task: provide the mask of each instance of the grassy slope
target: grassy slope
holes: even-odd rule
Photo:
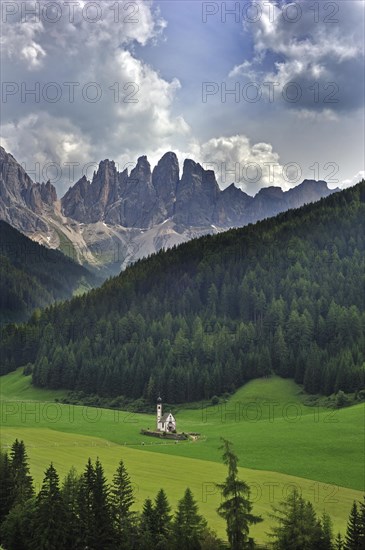
[[[333,517],[336,529],[344,530],[352,500],[361,498],[360,490],[364,489],[364,407],[360,405],[334,412],[303,406],[300,390],[293,382],[275,377],[270,379],[252,381],[237,392],[226,405],[194,410],[175,410],[179,430],[202,432],[202,438],[195,443],[166,443],[140,436],[139,429],[154,426],[154,416],[51,403],[56,397],[61,398],[64,393],[30,387],[30,378],[22,375],[20,369],[0,379],[0,393],[2,400],[2,443],[8,445],[17,437],[23,438],[29,450],[32,472],[37,482],[41,481],[45,468],[52,459],[62,477],[73,463],[81,471],[88,457],[99,456],[105,466],[108,477],[112,474],[120,457],[124,458],[136,487],[139,507],[146,496],[153,496],[162,485],[167,491],[173,504],[180,498],[186,486],[190,486],[208,520],[223,535],[224,527],[215,512],[219,497],[215,492],[213,482],[224,478],[225,468],[220,464],[219,437],[223,435],[233,441],[240,460],[242,477],[251,483],[255,502],[255,510],[265,516],[265,522],[257,526],[254,532],[259,540],[264,540],[271,520],[266,517],[272,504],[277,504],[292,482],[299,485],[306,497],[311,499],[319,511],[326,509]]]
[[[220,462],[219,439],[221,434],[233,441],[242,466],[258,469],[270,470],[360,490],[364,490],[364,408],[362,404],[340,410],[331,410],[305,406],[301,400],[300,389],[292,381],[275,378],[254,380],[242,388],[224,405],[193,410],[175,410],[179,431],[198,431],[204,436],[192,447],[181,442],[178,446],[163,446],[158,442],[149,449],[158,452]],[[55,430],[104,438],[114,443],[141,446],[140,429],[154,426],[155,417],[150,415],[66,405],[38,405],[36,409],[37,415],[32,414],[32,408],[24,404],[9,403],[3,407],[3,426],[22,427],[50,427]],[[62,397],[63,392],[36,389],[30,386],[30,378],[22,376],[20,369],[1,378],[0,397],[13,401],[26,400],[51,401],[56,397]],[[262,418],[256,422],[255,417],[261,414]]]
[[[215,511],[219,503],[219,495],[214,486],[214,482],[223,480],[226,474],[226,468],[220,464],[197,459],[167,456],[155,453],[149,453],[111,443],[105,440],[93,437],[57,432],[48,429],[34,428],[6,428],[2,430],[3,444],[10,445],[16,437],[24,439],[27,445],[31,466],[31,471],[39,488],[45,469],[51,459],[62,478],[72,464],[81,472],[89,456],[94,460],[98,455],[104,466],[107,476],[110,480],[119,460],[123,458],[133,481],[137,499],[136,507],[140,509],[146,497],[154,497],[160,487],[164,487],[173,506],[182,495],[187,485],[191,488],[198,502],[200,509],[210,524],[220,535],[224,537],[224,524],[217,515]],[[347,517],[353,500],[362,498],[359,491],[328,485],[268,471],[258,471],[240,468],[240,476],[248,482],[251,486],[255,512],[263,516],[265,520],[251,531],[260,542],[264,541],[272,523],[268,517],[272,504],[277,505],[284,495],[295,486],[299,488],[305,497],[312,500],[318,512],[326,510],[331,514],[336,530],[345,531]],[[190,447],[194,447],[195,443],[189,443]],[[163,446],[172,448],[173,444]]]

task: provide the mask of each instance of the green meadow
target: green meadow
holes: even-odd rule
[[[277,505],[295,485],[313,503],[318,512],[325,510],[331,514],[336,529],[344,532],[352,500],[361,498],[364,487],[364,430],[365,410],[362,404],[339,410],[305,406],[302,391],[294,382],[276,377],[255,380],[245,385],[224,403],[215,406],[188,408],[172,407],[179,431],[201,433],[198,441],[168,442],[139,435],[141,428],[155,427],[155,416],[130,412],[60,404],[54,401],[64,396],[65,392],[36,389],[30,385],[30,377],[24,377],[20,369],[0,378],[1,416],[1,441],[3,446],[9,446],[16,437],[23,439],[28,450],[32,475],[39,487],[45,469],[52,460],[62,478],[73,464],[80,473],[90,455],[93,460],[98,456],[104,465],[107,476],[111,477],[120,458],[124,460],[135,485],[136,507],[141,507],[145,498],[155,495],[161,486],[166,490],[172,505],[180,498],[188,485],[193,491],[203,514],[220,535],[224,537],[224,524],[215,511],[221,498],[213,484],[225,477],[226,469],[221,463],[220,436],[231,440],[240,459],[241,475],[251,486],[255,512],[262,515],[266,521],[252,528],[252,532],[258,541],[265,541],[272,522],[268,516],[272,505]]]

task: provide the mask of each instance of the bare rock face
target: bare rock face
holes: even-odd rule
[[[137,164],[129,176],[127,170],[121,173],[117,171],[114,161],[105,160],[100,162],[97,172],[95,172],[91,184],[84,177],[71,187],[62,200],[62,210],[65,216],[71,217],[82,223],[95,223],[102,221],[112,224],[117,224],[127,227],[150,227],[159,216],[159,211],[156,191],[152,183],[152,177],[151,168],[146,156],[138,158]]]
[[[176,154],[172,152],[168,152],[162,157],[153,171],[152,182],[157,194],[158,200],[161,206],[161,214],[164,219],[163,221],[173,216],[175,212],[176,194],[179,181],[179,164]]]
[[[47,223],[41,218],[45,211],[57,198],[56,191],[53,185],[48,182],[45,184],[34,183],[22,167],[11,154],[7,153],[4,148],[0,147],[0,219],[5,221],[24,232],[39,231],[47,231]]]
[[[206,170],[199,164],[190,159],[185,160],[181,179],[178,160],[174,152],[165,153],[152,172],[147,156],[141,156],[129,175],[127,169],[119,173],[114,162],[107,159],[100,162],[91,182],[84,176],[69,189],[61,200],[60,211],[55,188],[51,183],[34,183],[13,156],[0,147],[0,218],[38,241],[53,247],[60,247],[63,232],[69,245],[74,247],[75,257],[99,266],[112,265],[113,274],[132,261],[159,250],[202,235],[252,223],[327,196],[335,191],[328,188],[326,182],[309,180],[286,192],[279,187],[262,188],[255,197],[251,197],[233,184],[221,191],[212,170]]]
[[[228,227],[236,227],[242,224],[248,223],[248,212],[249,206],[254,199],[239,189],[233,184],[233,183],[220,193],[216,205],[214,213],[214,223],[219,226]]]
[[[100,163],[91,183],[84,177],[71,187],[62,200],[62,210],[65,216],[83,223],[96,223],[102,221],[111,225],[120,225],[127,228],[139,228],[145,230],[171,219],[175,222],[179,232],[191,227],[198,228],[216,225],[222,228],[236,227],[255,222],[283,211],[316,200],[331,193],[325,182],[316,182],[307,180],[292,190],[285,192],[279,187],[262,188],[255,197],[251,197],[232,184],[224,190],[220,190],[212,170],[206,170],[199,164],[190,159],[185,160],[181,180],[179,176],[179,164],[175,153],[167,152],[159,161],[152,173],[150,164],[145,155],[139,158],[135,167],[128,176],[127,170],[119,174],[113,161],[105,160]],[[39,202],[37,197],[32,198],[35,205]]]
[[[148,228],[154,225],[155,221],[159,219],[159,208],[157,194],[152,182],[152,178],[151,167],[145,155],[138,159],[136,167],[132,170],[129,177],[125,182],[122,199],[122,217],[121,215],[122,224],[126,227]]]
[[[201,165],[188,158],[184,163],[183,174],[177,188],[175,210],[175,220],[177,224],[182,225],[201,226],[205,225],[210,226],[212,222],[216,203],[219,197],[220,191],[213,171],[203,169]]]
[[[71,186],[61,201],[62,209],[65,216],[70,217],[82,223],[95,223],[104,220],[107,209],[117,201],[119,189],[119,175],[114,162],[107,159],[100,162],[97,172],[94,172],[93,178],[91,184],[84,175],[72,188]]]
[[[285,195],[286,195],[280,187],[271,186],[269,187],[263,188],[256,194],[251,203],[247,213],[247,217],[248,223],[253,223],[259,220],[276,215],[278,213],[288,209],[286,206],[286,200]]]
[[[55,187],[51,184],[49,180],[45,183],[41,183],[39,187],[42,203],[47,204],[51,207],[56,200],[57,202],[57,193]]]
[[[87,188],[87,192],[85,198],[85,204],[86,218],[84,221],[88,223],[95,223],[104,219],[105,215],[106,209],[118,199],[118,173],[114,161],[110,161],[107,159],[99,163],[98,171],[93,175],[93,179],[90,186]]]
[[[75,183],[73,187],[70,187],[62,199],[61,202],[64,215],[79,221],[84,221],[86,217],[85,199],[90,183],[84,175],[82,178]]]
[[[287,208],[298,208],[302,205],[317,201],[321,198],[327,197],[335,191],[337,191],[340,189],[333,190],[328,188],[326,182],[322,180],[317,181],[315,180],[308,180],[306,179],[299,185],[291,189],[285,193],[287,200]]]

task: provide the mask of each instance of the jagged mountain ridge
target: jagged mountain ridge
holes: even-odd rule
[[[180,180],[178,159],[173,152],[167,152],[152,171],[146,156],[139,157],[135,168],[128,177],[128,171],[118,172],[114,162],[107,159],[101,162],[91,182],[83,177],[67,191],[61,201],[63,214],[82,223],[95,223],[102,221],[115,225],[148,229],[163,222],[173,216],[177,224],[196,227],[216,224],[224,228],[254,222],[261,218],[274,215],[282,210],[300,206],[306,202],[312,202],[331,193],[324,181],[305,180],[302,184],[286,192],[279,187],[264,188],[253,198],[232,184],[224,190],[220,190],[213,170],[206,170],[199,164],[190,159],[185,159],[182,176]]]
[[[7,222],[21,231],[26,232],[31,232],[39,230],[46,231],[47,225],[42,218],[43,214],[50,208],[57,199],[57,195],[55,187],[49,182],[45,183],[34,183],[24,169],[11,154],[7,153],[4,148],[0,147],[0,219]]]
[[[0,217],[35,240],[54,248],[59,248],[74,259],[101,268],[109,267],[109,274],[117,273],[129,263],[163,248],[167,248],[203,234],[214,233],[233,227],[239,227],[325,197],[333,192],[324,181],[305,180],[302,184],[286,192],[279,187],[262,188],[254,198],[232,184],[224,190],[220,189],[213,170],[206,170],[199,164],[190,159],[185,160],[181,176],[177,156],[172,152],[166,152],[152,171],[146,156],[141,156],[129,174],[127,170],[119,172],[114,161],[108,159],[101,161],[91,181],[84,176],[78,181],[58,200],[55,188],[51,183],[34,183],[14,158],[1,147],[0,152]]]

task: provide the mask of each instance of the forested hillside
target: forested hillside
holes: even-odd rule
[[[58,251],[51,250],[31,240],[5,222],[0,220],[0,322],[6,322],[25,321],[35,308],[43,307],[57,300],[70,298],[75,290],[81,285],[89,289],[95,282],[95,277],[86,269],[75,263]]]
[[[2,335],[2,373],[29,362],[33,363],[33,383],[39,386],[75,389],[107,396],[123,395],[134,398],[143,396],[153,401],[159,392],[168,403],[190,401],[233,390],[250,379],[274,372],[302,383],[308,392],[329,394],[339,390],[350,392],[364,387],[364,339],[365,323],[364,288],[365,180],[356,186],[301,208],[244,228],[192,241],[172,250],[161,252],[130,267],[118,277],[109,280],[99,289],[60,305],[52,306],[25,326],[5,328]]]

